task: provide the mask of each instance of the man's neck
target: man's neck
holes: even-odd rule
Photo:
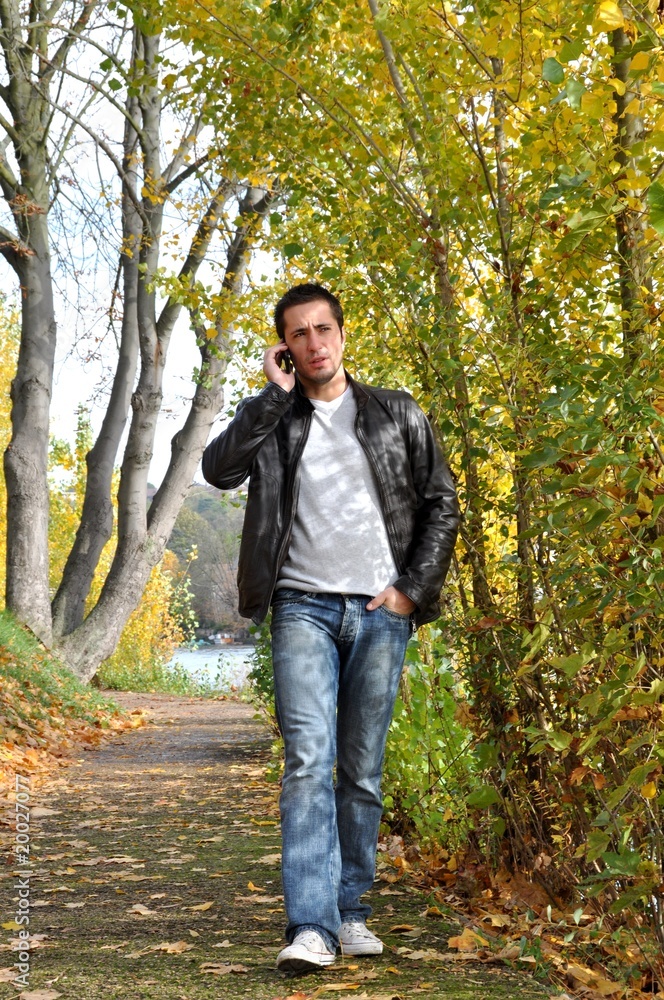
[[[300,380],[303,393],[309,398],[325,402],[330,402],[342,395],[345,391],[348,384],[343,366],[341,367],[329,382],[321,384],[307,382]]]

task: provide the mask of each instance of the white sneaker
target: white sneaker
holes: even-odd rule
[[[341,924],[339,938],[342,954],[351,956],[372,955],[378,955],[383,952],[383,942],[368,929],[362,921],[346,921]]]
[[[286,972],[305,972],[333,964],[336,958],[335,952],[329,949],[321,935],[315,931],[310,929],[299,932],[291,943],[278,954],[276,965],[278,970]]]

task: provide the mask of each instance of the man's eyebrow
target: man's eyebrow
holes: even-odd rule
[[[291,331],[291,335],[292,334],[306,330],[308,324],[304,324],[295,328]],[[314,325],[315,330],[325,326],[329,326],[332,322],[326,320]]]

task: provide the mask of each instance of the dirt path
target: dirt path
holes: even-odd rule
[[[371,895],[374,928],[388,945],[382,957],[348,960],[311,977],[287,978],[273,969],[285,922],[279,874],[280,847],[275,785],[264,781],[271,735],[253,717],[253,709],[241,703],[125,693],[116,697],[125,707],[149,709],[150,724],[113,739],[64,770],[31,805],[54,812],[31,821],[33,876],[31,883],[30,931],[39,937],[31,958],[29,990],[54,990],[65,1000],[209,1000],[213,997],[281,1000],[299,991],[298,1000],[321,995],[389,1000],[423,996],[435,1000],[524,1000],[552,995],[531,979],[505,968],[408,959],[400,948],[446,951],[447,937],[459,929],[444,920],[424,916],[427,900],[405,884],[377,883]],[[0,881],[2,922],[10,920],[17,907],[11,864]],[[11,966],[10,942],[16,931],[2,930],[0,966]],[[414,925],[414,937],[406,939],[389,929],[403,923]],[[12,984],[0,981],[0,1000],[20,995]]]

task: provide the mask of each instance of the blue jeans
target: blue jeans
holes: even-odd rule
[[[337,949],[339,925],[343,920],[366,920],[372,909],[359,898],[373,884],[382,799],[380,784],[385,744],[411,628],[410,617],[383,608],[365,610],[371,595],[344,595],[283,589],[276,590],[272,610],[272,648],[277,720],[285,743],[285,768],[280,799],[282,834],[282,873],[289,943],[300,929],[317,929],[330,947]],[[336,758],[336,787],[332,776]]]

